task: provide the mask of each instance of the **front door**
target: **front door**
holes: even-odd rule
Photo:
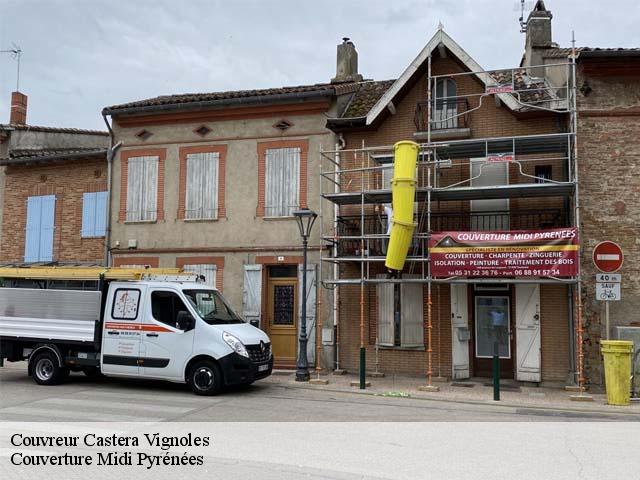
[[[511,299],[509,292],[475,292],[473,300],[474,317],[474,376],[487,377],[492,376],[492,359],[496,348],[500,359],[500,368],[501,378],[514,378],[514,364],[513,359]]]
[[[271,340],[274,360],[280,367],[294,366],[296,362],[298,315],[297,297],[298,285],[297,278],[270,278],[268,284],[267,313],[268,334]]]

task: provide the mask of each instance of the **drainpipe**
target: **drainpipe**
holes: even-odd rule
[[[106,225],[104,251],[104,265],[109,266],[111,230],[111,217],[110,215],[111,209],[112,175],[112,167],[113,159],[117,150],[122,146],[122,141],[121,141],[114,145],[114,134],[111,126],[106,117],[106,114],[103,113],[103,119],[109,131],[109,147],[107,151],[107,198]]]
[[[333,323],[335,344],[334,353],[335,370],[340,370],[339,363],[339,333],[338,329],[339,313],[339,285],[335,285],[333,292]],[[334,169],[335,173],[334,178],[334,192],[338,194],[340,181],[338,172],[340,168],[340,151],[346,147],[346,142],[342,133],[338,134],[338,142],[336,145],[335,162]],[[334,229],[337,229],[339,209],[337,203],[334,203]],[[333,267],[333,276],[336,280],[339,275],[339,267],[338,262],[334,262]],[[334,259],[338,257],[338,246],[334,241],[333,252]]]

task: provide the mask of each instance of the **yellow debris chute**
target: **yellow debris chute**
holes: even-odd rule
[[[411,141],[399,141],[394,146],[393,178],[391,182],[393,217],[385,265],[388,269],[402,272],[411,243],[414,230],[416,225],[413,221],[414,202],[416,183],[416,169],[419,145]]]

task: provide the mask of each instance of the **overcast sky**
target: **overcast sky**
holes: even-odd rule
[[[104,129],[100,113],[104,106],[166,94],[275,87],[323,82],[335,75],[335,46],[344,35],[352,38],[359,52],[360,72],[367,78],[381,79],[396,78],[436,31],[439,21],[456,41],[486,69],[517,66],[525,43],[517,22],[520,8],[519,0],[95,0],[0,0],[0,49],[11,48],[13,41],[23,49],[20,89],[29,96],[28,124]],[[575,29],[578,45],[609,47],[640,47],[640,6],[636,0],[546,0],[546,5],[553,13],[554,41],[570,47],[571,31]],[[15,61],[7,54],[0,55],[0,124],[8,121],[10,92],[15,89],[16,74]],[[528,9],[536,2],[527,0]]]

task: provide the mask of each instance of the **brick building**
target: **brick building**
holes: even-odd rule
[[[571,49],[561,49],[551,39],[551,14],[539,0],[528,18],[525,54],[518,68],[490,72],[482,69],[453,39],[440,29],[397,80],[361,83],[340,116],[329,120],[328,126],[341,137],[342,149],[326,154],[323,195],[329,209],[338,204],[336,224],[324,234],[334,247],[326,259],[339,295],[338,366],[357,371],[361,349],[366,353],[366,369],[426,376],[430,365],[433,376],[447,378],[489,377],[491,352],[483,309],[487,304],[500,305],[508,321],[500,345],[502,377],[539,383],[564,384],[578,381],[579,362],[584,358],[586,383],[602,384],[599,342],[602,335],[602,303],[595,300],[590,249],[605,237],[620,242],[627,253],[623,299],[612,306],[612,325],[629,325],[640,320],[634,314],[640,297],[636,276],[638,266],[637,209],[631,200],[639,185],[630,173],[638,162],[638,49],[576,49],[576,86],[574,90]],[[541,230],[577,226],[582,245],[582,318],[577,303],[578,277],[558,279],[544,276],[510,279],[466,277],[451,281],[429,280],[425,245],[432,231]],[[403,139],[422,143],[423,162],[418,169],[414,243],[401,281],[389,281],[384,266],[387,232],[386,206],[390,205],[391,145]],[[425,225],[426,193],[430,192],[430,229]],[[577,225],[576,199],[580,198],[581,223]],[[506,155],[511,161],[494,162],[497,157]],[[331,157],[340,158],[337,171]],[[433,289],[430,308],[427,291]],[[338,188],[330,180],[338,178]]]
[[[0,124],[0,196],[2,202],[0,263],[6,264],[42,263],[73,264],[103,264],[105,249],[107,182],[107,170],[106,155],[109,135],[105,132],[65,128],[34,126],[26,123],[27,96],[15,91],[12,95],[11,117],[9,124]]]

